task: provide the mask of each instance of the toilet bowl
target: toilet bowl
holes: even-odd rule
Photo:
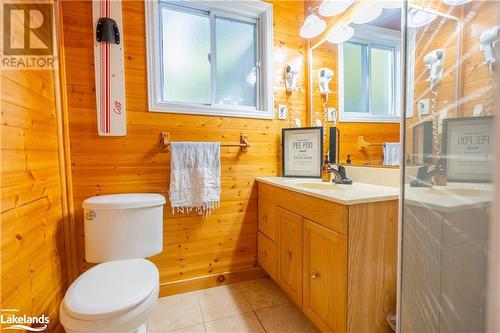
[[[84,201],[85,261],[97,264],[79,276],[68,289],[60,306],[60,321],[67,333],[87,333],[108,332],[119,333],[146,332],[146,323],[157,302],[159,291],[159,273],[157,267],[145,258],[160,253],[163,247],[163,206],[166,198],[158,194],[119,194],[93,197]]]
[[[93,267],[78,277],[68,290],[60,306],[60,320],[67,333],[86,332],[122,332],[127,333],[138,332],[141,328],[145,328],[145,324],[157,301],[159,289],[159,274],[155,265],[146,259],[132,259],[104,263]]]

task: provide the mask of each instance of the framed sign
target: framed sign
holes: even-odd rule
[[[323,127],[309,127],[307,128],[287,128],[282,130],[282,165],[283,171],[282,173],[284,177],[296,177],[321,178],[321,171],[323,152]]]
[[[490,182],[494,164],[493,151],[494,138],[493,133],[493,120],[492,116],[485,116],[483,117],[475,117],[448,119],[443,119],[443,133],[442,156],[445,160],[447,172],[448,181],[463,182]]]

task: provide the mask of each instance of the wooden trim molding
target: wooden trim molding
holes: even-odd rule
[[[76,233],[74,213],[73,192],[72,181],[70,148],[69,121],[67,101],[65,61],[62,1],[55,1],[56,22],[55,27],[55,33],[57,45],[56,50],[58,59],[57,76],[54,80],[56,86],[55,89],[56,109],[58,128],[59,163],[60,167],[61,183],[61,195],[63,215],[64,243],[66,254],[65,258],[67,269],[68,287],[78,275],[78,264],[76,240]]]
[[[220,274],[213,274],[189,279],[170,282],[160,284],[160,293],[159,297],[164,297],[172,295],[204,289],[250,280],[266,277],[268,275],[259,267],[253,267],[255,268],[232,272],[227,272]]]

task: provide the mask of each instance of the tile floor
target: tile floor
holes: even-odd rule
[[[277,285],[270,279],[265,278],[193,292],[161,298],[159,300],[155,310],[148,322],[148,333],[161,333],[165,332],[186,333],[269,333],[313,333],[317,332],[313,326],[289,301]]]

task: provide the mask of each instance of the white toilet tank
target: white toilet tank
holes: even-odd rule
[[[86,262],[99,263],[110,261],[137,258],[145,258],[160,253],[163,247],[163,206],[166,200],[161,194],[138,193],[136,194],[120,194],[96,196],[87,199],[83,202],[84,214],[85,251]]]

